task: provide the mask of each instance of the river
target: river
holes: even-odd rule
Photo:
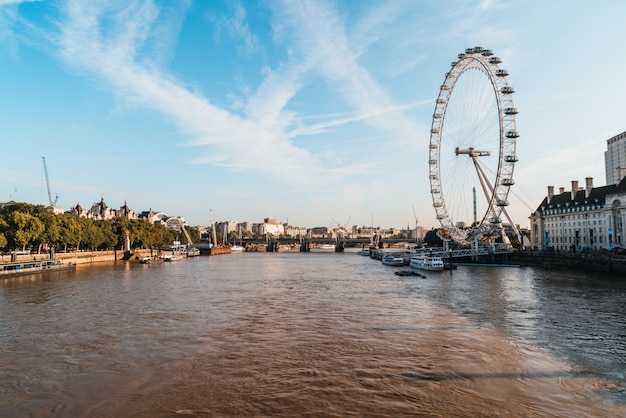
[[[426,274],[427,278],[394,275],[395,268],[353,253],[246,253],[188,259],[171,263],[141,264],[132,261],[78,266],[76,270],[0,279],[0,417],[119,417],[300,416],[551,417],[626,417],[626,279],[591,273],[522,268],[460,266],[456,271]]]

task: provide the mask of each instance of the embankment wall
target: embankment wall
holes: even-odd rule
[[[86,251],[66,253],[58,253],[54,254],[54,258],[66,262],[70,262],[78,264],[102,262],[109,262],[124,259],[125,255],[124,251],[117,250],[115,251]],[[17,255],[15,261],[27,261],[35,259],[40,260],[49,259],[49,254],[30,254],[28,255]],[[149,256],[158,252],[155,250],[142,249],[132,251],[131,254],[130,259],[134,259],[145,256]],[[0,255],[0,263],[7,263],[12,261],[12,255]]]

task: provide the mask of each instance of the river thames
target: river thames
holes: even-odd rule
[[[460,266],[458,270],[426,273],[427,278],[394,275],[398,269],[352,253],[244,253],[151,264],[120,262],[78,266],[76,270],[0,279],[0,417],[84,417],[344,416],[505,417],[626,417],[626,280],[622,277],[580,272],[522,268]]]

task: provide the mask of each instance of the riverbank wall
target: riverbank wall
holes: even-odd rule
[[[54,253],[54,259],[61,260],[67,263],[81,264],[103,262],[109,262],[119,260],[133,260],[148,256],[156,256],[159,250],[142,249],[134,250],[129,253],[120,250],[108,251],[87,251],[64,253]],[[34,260],[45,260],[50,258],[49,254],[43,254],[13,255],[0,255],[0,263],[6,263],[14,261],[23,262]]]
[[[519,251],[513,253],[511,257],[511,262],[525,266],[536,266],[548,269],[554,268],[559,269],[580,270],[594,272],[600,272],[626,276],[626,257],[614,255],[609,253],[565,253],[534,251]]]

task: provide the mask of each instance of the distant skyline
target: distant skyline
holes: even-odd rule
[[[451,62],[468,47],[481,46],[493,50],[509,73],[508,83],[516,89],[517,128],[520,133],[509,212],[521,227],[528,227],[528,217],[547,193],[547,186],[571,188],[571,181],[593,177],[596,188],[605,185],[604,153],[607,139],[626,130],[626,56],[624,52],[626,1],[601,1],[384,1],[152,1],[64,0],[36,1],[0,0],[0,201],[14,200],[47,205],[48,198],[41,156],[46,156],[53,198],[58,195],[57,205],[67,210],[78,203],[87,208],[103,197],[112,208],[127,204],[136,212],[151,209],[186,218],[191,225],[209,225],[211,208],[215,221],[258,222],[267,217],[305,227],[348,225],[414,228],[416,213],[421,227],[439,227],[432,204],[428,174],[428,143],[435,100]]]

